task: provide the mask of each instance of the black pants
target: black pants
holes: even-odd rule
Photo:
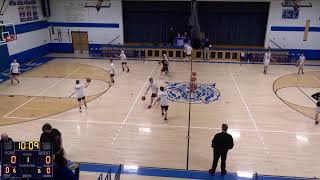
[[[220,157],[221,157],[221,172],[226,172],[226,163],[227,155],[228,151],[223,151],[215,150],[213,151],[213,155],[214,159],[213,157],[212,171],[216,172],[215,171]]]

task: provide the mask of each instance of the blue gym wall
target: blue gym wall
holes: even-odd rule
[[[9,54],[8,50],[7,45],[1,45],[0,48],[0,53],[1,57],[0,60],[1,58],[0,65],[0,72],[6,70],[6,67],[8,67],[10,63],[9,58]]]

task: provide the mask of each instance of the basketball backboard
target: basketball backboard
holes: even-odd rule
[[[85,7],[88,8],[96,8],[98,1],[99,0],[86,0],[86,2]],[[112,0],[103,0],[102,5],[99,7],[104,8],[110,8],[112,3]]]
[[[312,0],[282,0],[282,6],[285,7],[293,7],[297,5],[299,7],[312,7]]]
[[[5,44],[11,41],[15,41],[17,38],[15,26],[13,23],[8,23],[4,24],[0,24],[0,34],[1,32],[0,41],[0,45]]]

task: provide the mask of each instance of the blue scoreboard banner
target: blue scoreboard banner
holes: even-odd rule
[[[53,167],[52,158],[53,156],[52,151],[52,147],[51,143],[29,142],[4,142],[2,145],[2,160],[1,175],[3,179],[12,178],[53,178]]]
[[[283,19],[298,19],[299,15],[299,10],[289,9],[283,9],[282,18]]]

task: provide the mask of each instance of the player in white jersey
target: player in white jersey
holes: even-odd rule
[[[300,56],[298,61],[297,62],[298,69],[298,73],[299,75],[301,70],[302,74],[303,76],[304,74],[304,70],[303,69],[306,62],[306,59],[303,52]]]
[[[87,88],[89,84],[88,82],[83,85],[82,83],[81,85],[79,80],[76,80],[76,85],[74,87],[75,92],[71,95],[76,94],[77,100],[79,103],[79,111],[82,112],[82,101],[84,104],[85,108],[87,108],[87,105],[85,97],[84,88]]]
[[[153,78],[149,78],[149,85],[145,93],[145,97],[148,92],[150,88],[152,93],[151,94],[150,105],[148,106],[149,110],[152,106],[154,99],[155,98],[157,98],[158,91],[158,87],[154,81]]]
[[[263,60],[264,66],[264,71],[263,71],[265,75],[267,73],[268,67],[270,63],[271,58],[272,59],[271,55],[271,51],[270,50],[264,54],[264,62]]]
[[[18,83],[19,85],[20,82],[17,77],[19,76],[20,72],[19,67],[20,69],[20,64],[16,61],[18,60],[14,60],[11,64],[10,71],[11,76],[10,81],[11,79],[11,84],[13,84],[13,80],[16,80]]]
[[[123,50],[122,50],[120,55],[123,72],[124,71],[126,67],[127,71],[128,73],[129,71],[129,67],[127,65],[127,58]]]
[[[110,75],[111,81],[112,83],[116,82],[114,81],[115,71],[115,66],[112,59],[110,59],[110,63],[108,71]]]
[[[169,106],[168,96],[167,92],[166,92],[164,87],[161,86],[160,88],[160,92],[159,92],[157,101],[160,101],[161,110],[162,116],[165,116],[164,120],[168,120],[167,117],[168,113],[167,113]]]
[[[187,42],[184,46],[184,52],[186,56],[186,61],[187,61],[191,60],[192,56],[192,48],[190,44],[188,43]]]

